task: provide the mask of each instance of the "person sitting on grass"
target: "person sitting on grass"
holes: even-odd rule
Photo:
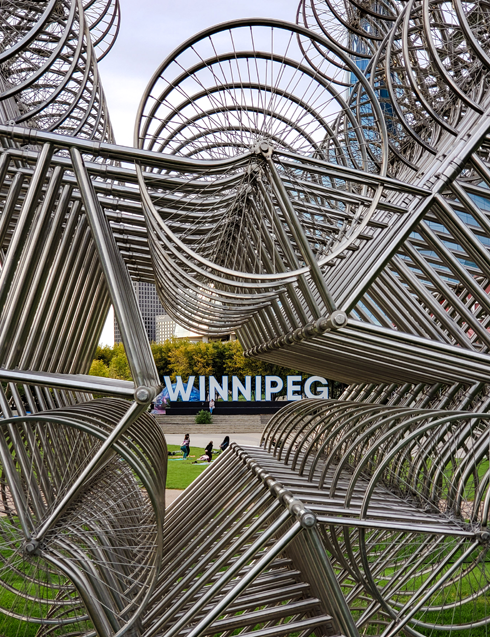
[[[224,437],[224,439],[220,446],[221,451],[225,451],[227,447],[228,447],[230,443],[230,439],[228,435]]]
[[[213,443],[211,440],[210,442],[206,447],[203,455],[196,461],[193,463],[196,463],[200,461],[204,461],[211,462],[212,458],[212,455]]]
[[[181,449],[183,452],[183,459],[185,460],[188,456],[190,452],[190,436],[189,434],[185,434],[184,440],[182,444]]]

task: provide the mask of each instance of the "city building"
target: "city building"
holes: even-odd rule
[[[133,281],[133,286],[141,312],[149,342],[163,343],[171,338],[184,339],[194,342],[208,342],[208,337],[197,334],[186,329],[180,326],[167,314],[160,302],[155,286],[150,283]],[[114,343],[120,343],[122,340],[116,317],[114,315]],[[233,340],[236,338],[234,334],[226,338],[218,340]]]
[[[157,315],[155,318],[155,323],[156,337],[155,339],[157,343],[163,343],[168,340],[174,337],[177,325],[168,314],[164,314],[162,315]]]
[[[156,328],[156,317],[161,316],[166,314],[165,310],[161,304],[155,287],[152,283],[133,281],[133,286],[140,309],[148,338],[151,343],[157,341]],[[114,315],[114,342],[119,344],[122,340],[116,318]]]

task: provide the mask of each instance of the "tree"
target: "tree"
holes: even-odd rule
[[[109,366],[109,376],[112,378],[124,380],[132,380],[129,364],[125,353],[123,343],[115,344],[113,349],[114,353]]]
[[[97,345],[95,356],[95,360],[100,360],[108,367],[116,351],[115,349],[107,345],[103,347]]]
[[[180,342],[175,339],[171,339],[161,344],[151,343],[151,348],[153,356],[159,377],[170,376],[172,372],[170,365],[170,355],[172,351],[177,345]]]
[[[103,360],[99,359],[95,359],[92,363],[89,373],[90,375],[109,378],[110,374],[109,367],[105,364]]]
[[[206,376],[215,375],[215,349],[211,343],[206,343],[200,342],[195,344],[192,350],[192,372],[198,376]]]
[[[187,382],[189,376],[193,374],[192,355],[191,351],[192,345],[189,341],[183,339],[182,341],[176,342],[174,348],[170,351],[169,358],[169,365],[171,372],[171,380],[174,381],[176,376],[181,376],[183,381]]]
[[[245,375],[247,375],[246,369],[247,359],[244,358],[243,353],[243,348],[238,340],[228,342],[228,346],[227,355],[224,366],[224,373],[230,376],[237,376],[242,383]]]
[[[222,376],[227,374],[226,368],[226,364],[231,352],[230,341],[223,342],[219,341],[215,341],[210,344],[213,354],[213,359],[214,375],[220,383],[222,380]]]

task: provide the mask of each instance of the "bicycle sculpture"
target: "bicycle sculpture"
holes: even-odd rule
[[[111,49],[120,24],[117,0],[31,0],[0,5],[0,412],[0,631],[1,635],[200,636],[239,634],[243,637],[397,635],[489,635],[490,389],[490,256],[490,13],[486,2],[301,0],[295,23],[260,18],[229,22],[202,31],[175,50],[156,71],[143,96],[136,123],[134,149],[115,145],[96,63]],[[166,446],[159,426],[145,411],[161,387],[130,280],[155,282],[167,312],[182,326],[218,337],[235,329],[248,355],[348,383],[340,400],[305,400],[287,405],[267,424],[260,447],[231,446],[164,514]],[[87,375],[109,304],[113,304],[133,377],[131,382]]]

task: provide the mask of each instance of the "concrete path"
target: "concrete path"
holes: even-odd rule
[[[218,433],[214,432],[210,428],[210,432],[205,434],[195,434],[191,435],[191,446],[204,447],[212,440],[214,448],[218,448],[224,438],[223,433]],[[257,446],[260,444],[261,433],[242,433],[238,434],[230,434],[230,442],[235,442],[240,445]],[[181,445],[183,440],[183,434],[165,434],[167,444],[177,445]]]
[[[166,506],[169,506],[182,492],[182,490],[172,489],[166,489],[165,494],[165,498]]]

